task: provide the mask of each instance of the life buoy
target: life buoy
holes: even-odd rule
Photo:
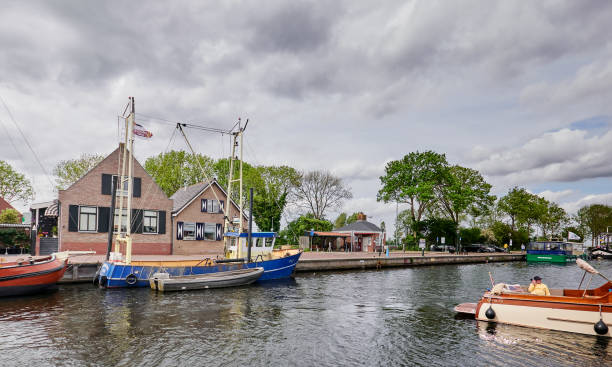
[[[137,283],[138,279],[136,275],[134,274],[129,274],[126,278],[126,283],[129,285],[133,285]]]

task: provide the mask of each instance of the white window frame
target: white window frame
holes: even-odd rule
[[[78,231],[88,233],[97,232],[98,216],[98,207],[96,206],[90,206],[82,205],[84,206],[79,206],[78,227]],[[94,229],[89,229],[89,225],[87,225],[87,229],[81,229],[82,221],[82,214],[86,214],[87,218],[88,223],[92,214],[94,218]],[[83,208],[91,208],[95,209],[95,213],[82,213],[81,210]]]
[[[187,241],[196,240],[196,223],[194,222],[184,222],[183,225],[183,240],[189,240]],[[193,234],[192,236],[188,236],[187,233],[187,228],[188,226],[192,226],[193,228]]]
[[[123,184],[123,189],[117,189],[116,194],[116,196],[120,196],[127,197],[128,195],[128,188],[129,180],[128,176],[122,176],[121,177],[128,178],[124,181]],[[117,181],[120,176],[117,175],[115,175],[111,176]],[[113,181],[113,179],[112,178],[111,181],[111,185]],[[112,193],[112,189],[111,187],[111,191]]]
[[[116,226],[118,230],[120,228],[119,219],[119,208],[115,208],[115,210],[113,222],[113,233],[115,234],[120,233],[115,229],[115,225]],[[127,232],[127,208],[123,208],[123,213],[125,214],[121,217],[125,222],[126,228],[120,232],[124,233]]]
[[[216,239],[216,223],[204,223],[204,234],[203,239],[206,240],[211,241],[215,241]],[[212,228],[212,230],[213,231],[209,232],[206,230],[209,229]],[[207,238],[210,234],[211,238]]]
[[[159,230],[159,212],[155,210],[143,210],[143,229],[142,233],[145,234],[158,234]],[[149,232],[145,231],[146,227],[147,229],[146,220],[149,218],[155,218],[155,231],[153,232]],[[152,213],[155,215],[147,215],[147,213]]]
[[[219,213],[221,212],[220,201],[215,199],[208,199],[208,203],[207,212],[210,213]],[[213,209],[217,208],[216,209],[216,210]]]

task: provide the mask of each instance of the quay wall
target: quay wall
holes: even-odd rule
[[[460,255],[438,256],[425,256],[359,257],[324,259],[300,259],[296,267],[296,272],[305,272],[374,269],[393,267],[428,266],[441,265],[517,261],[525,261],[525,254],[484,254],[482,255]],[[60,283],[69,283],[88,282],[92,281],[101,262],[78,262],[78,257],[70,261],[71,263]]]

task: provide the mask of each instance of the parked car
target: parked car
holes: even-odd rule
[[[448,245],[438,245],[434,244],[430,246],[430,251],[434,251],[449,252],[454,253],[456,249],[455,248],[454,246]]]
[[[498,246],[490,245],[486,245],[494,251],[491,252],[505,252],[507,251],[503,248]]]
[[[495,248],[494,250],[490,245],[478,244],[469,244],[471,245],[466,245],[462,246],[462,250],[466,252],[473,252],[484,253],[495,252]]]

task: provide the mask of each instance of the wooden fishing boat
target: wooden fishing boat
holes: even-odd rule
[[[55,289],[58,281],[62,278],[67,266],[67,257],[53,255],[38,259],[30,257],[18,259],[15,261],[0,263],[0,296],[13,296],[38,293]]]
[[[455,311],[466,314],[472,313],[477,320],[578,333],[591,335],[612,336],[607,325],[612,324],[612,282],[593,268],[583,260],[577,259],[578,264],[585,272],[578,289],[550,289],[550,296],[541,296],[528,293],[524,287],[510,287],[503,283],[498,283],[490,291],[486,291],[478,303],[468,303],[457,305]],[[607,282],[599,287],[592,289],[587,289],[594,275],[601,275]],[[587,273],[592,274],[584,290],[581,286]]]
[[[196,275],[192,275],[172,277],[167,273],[156,273],[149,280],[151,289],[158,291],[172,291],[195,290],[241,286],[251,284],[261,277],[264,271],[263,267],[252,268]]]

